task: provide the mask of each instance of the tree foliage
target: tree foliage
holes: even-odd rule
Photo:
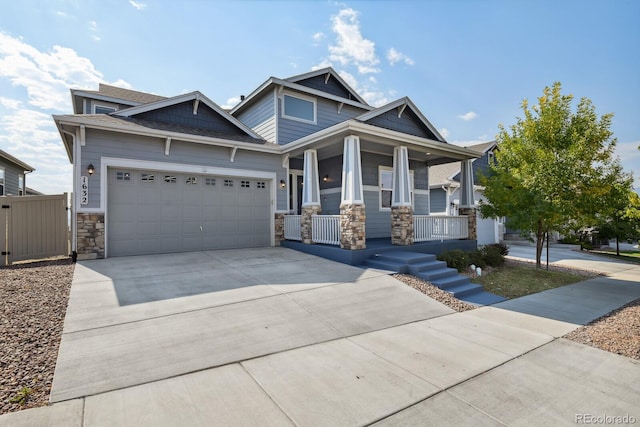
[[[545,235],[551,231],[563,231],[587,223],[597,217],[598,200],[606,194],[609,188],[602,178],[615,176],[613,154],[616,142],[610,129],[613,114],[605,114],[599,118],[591,101],[584,97],[578,102],[575,112],[572,111],[573,95],[562,95],[560,82],[546,88],[535,106],[530,107],[527,99],[522,102],[524,118],[520,118],[508,129],[501,125],[496,139],[498,149],[490,173],[481,179],[486,200],[480,207],[483,216],[496,217],[507,216],[511,227],[536,234],[536,262],[539,267]]]

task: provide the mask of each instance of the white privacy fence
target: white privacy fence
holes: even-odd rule
[[[443,216],[421,215],[413,215],[414,227],[414,242],[455,239],[465,239],[469,237],[468,216]]]
[[[290,240],[294,240],[301,241],[301,215],[284,215],[284,235],[285,239]]]
[[[334,245],[340,245],[340,215],[312,215],[312,238],[313,242],[318,243]]]

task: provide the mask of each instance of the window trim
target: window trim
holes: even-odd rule
[[[19,196],[23,196],[26,194],[25,175],[23,174],[18,174],[18,194]]]
[[[288,91],[284,91],[282,96],[281,109],[281,116],[287,119],[302,122],[304,123],[317,124],[317,102],[316,98]],[[285,105],[286,103],[285,98],[286,96],[313,103],[313,120],[310,120],[298,117],[287,115],[285,112]]]
[[[109,114],[107,113],[96,113],[96,108],[99,107],[114,110],[110,112],[114,112],[118,111],[118,107],[116,104],[106,103],[93,103],[92,101],[91,110],[91,114]]]
[[[378,166],[378,193],[379,203],[378,205],[379,211],[383,211],[390,212],[392,207],[382,207],[382,191],[388,191],[392,192],[392,190],[382,189],[382,172],[388,172],[393,173],[393,167],[383,166]],[[413,209],[415,209],[415,191],[414,170],[410,170],[410,184],[411,204]]]
[[[4,196],[6,191],[6,171],[4,167],[0,167],[0,196]]]

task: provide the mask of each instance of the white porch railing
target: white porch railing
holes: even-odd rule
[[[414,227],[414,242],[456,239],[465,239],[469,237],[468,216],[444,216],[422,215],[413,215]]]
[[[318,243],[334,245],[340,245],[340,215],[312,215],[312,239],[314,243]]]
[[[300,241],[302,240],[301,233],[301,215],[284,215],[284,238],[288,240],[295,240]]]

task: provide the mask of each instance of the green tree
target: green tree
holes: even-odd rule
[[[536,265],[540,267],[545,236],[551,231],[563,232],[589,222],[597,216],[598,198],[606,194],[608,187],[603,185],[602,176],[611,176],[613,164],[613,152],[616,141],[610,128],[613,115],[608,114],[598,117],[590,100],[584,97],[578,103],[576,111],[572,112],[573,95],[562,95],[560,83],[554,83],[552,87],[546,87],[537,104],[530,108],[527,99],[522,102],[524,116],[508,129],[501,125],[496,139],[498,147],[494,163],[489,174],[481,179],[487,201],[480,205],[480,209],[484,217],[508,217],[510,226],[525,232],[534,232],[536,240]]]

